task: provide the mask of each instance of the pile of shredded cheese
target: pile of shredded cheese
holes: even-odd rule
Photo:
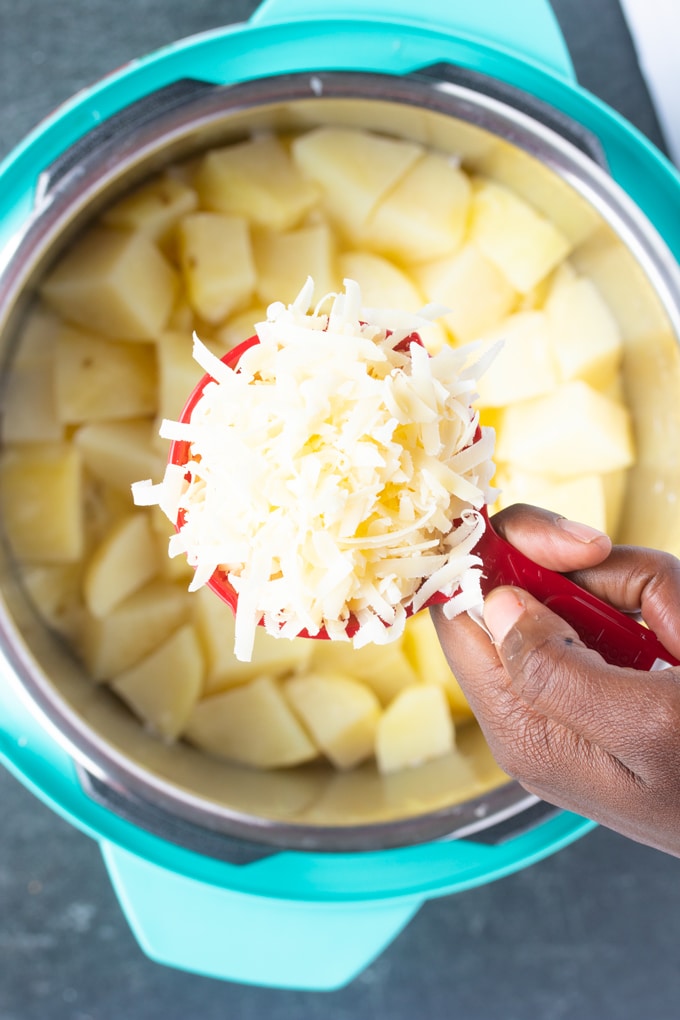
[[[418,341],[403,342],[442,310],[429,307],[417,315],[362,308],[359,285],[346,279],[344,293],[326,297],[312,312],[313,283],[310,278],[292,305],[274,304],[256,330],[260,342],[244,352],[236,369],[228,368],[194,336],[194,357],[210,377],[188,423],[164,421],[159,432],[163,438],[190,442],[191,456],[186,466],[169,465],[161,484],[135,483],[132,496],[139,505],[159,504],[174,524],[184,510],[184,523],[170,541],[169,555],[185,554],[195,570],[192,591],[206,583],[219,566],[237,593],[235,655],[250,660],[255,629],[261,622],[272,635],[291,638],[305,631],[310,637],[325,629],[329,638],[348,640],[348,622],[353,620],[353,645],[388,642],[402,635],[407,613],[419,611],[437,591],[451,597],[444,609],[447,616],[482,607],[481,562],[473,550],[485,527],[479,509],[490,500],[494,430],[478,429],[478,417],[471,407],[482,362],[472,363],[470,348],[444,348],[432,357]]]

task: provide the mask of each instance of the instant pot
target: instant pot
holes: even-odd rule
[[[460,157],[470,168],[499,177],[556,222],[573,241],[575,266],[596,280],[624,334],[626,394],[634,421],[639,460],[630,475],[619,539],[680,552],[680,523],[674,510],[680,495],[680,178],[660,153],[627,123],[577,85],[565,44],[547,0],[455,2],[423,0],[416,15],[404,0],[334,0],[321,6],[298,0],[267,0],[247,23],[185,40],[123,68],[57,110],[0,167],[0,319],[2,376],[6,381],[22,319],[40,280],[70,240],[112,200],[164,166],[257,130],[299,131],[325,122],[360,126],[415,140]],[[461,735],[461,754],[394,777],[381,778],[369,765],[343,776],[313,769],[260,775],[212,760],[185,745],[170,747],[151,738],[105,690],[94,686],[36,616],[3,546],[0,561],[0,757],[13,773],[56,811],[97,840],[122,907],[143,950],[159,962],[216,977],[278,987],[330,990],[351,980],[393,939],[425,900],[500,878],[557,851],[589,831],[592,822],[545,805],[500,772],[474,725]]]

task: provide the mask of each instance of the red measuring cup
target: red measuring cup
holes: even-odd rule
[[[500,536],[492,526],[484,507],[481,512],[485,520],[485,530],[475,550],[483,565],[482,590],[485,595],[494,588],[503,585],[513,585],[523,588],[572,626],[586,646],[598,651],[610,664],[648,670],[680,665],[680,661],[669,653],[655,635],[635,618],[606,603],[577,585],[566,576],[538,565]],[[229,582],[226,572],[217,568],[207,586],[235,611],[237,602],[237,594]],[[206,374],[191,393],[180,417],[181,422],[190,422],[194,409],[211,377]],[[254,335],[225,354],[221,360],[229,367],[235,368],[243,354],[260,341]],[[182,467],[190,458],[190,443],[186,441],[173,441],[169,453],[169,462]],[[423,608],[446,602],[450,596],[438,592],[426,602]],[[351,637],[358,627],[356,621],[350,620],[346,633]],[[415,335],[399,343],[405,348],[414,339],[419,340]],[[312,637],[324,639],[329,636],[323,629]],[[182,510],[175,527],[179,530],[183,522]],[[311,636],[302,631],[301,636]]]

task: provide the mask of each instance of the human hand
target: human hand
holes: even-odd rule
[[[485,599],[484,620],[493,640],[465,614],[448,622],[439,606],[431,611],[442,647],[500,766],[530,792],[551,803],[593,819],[633,839],[680,856],[680,667],[651,672],[611,666],[596,652],[585,647],[572,627],[520,588],[504,587],[493,590]],[[635,547],[613,546],[607,536],[543,510],[518,504],[493,517],[494,528],[517,548],[543,566],[569,574],[575,582],[623,611],[639,613],[672,654],[680,657],[680,561],[668,554]]]

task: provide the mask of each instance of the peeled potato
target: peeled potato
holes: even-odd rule
[[[515,194],[498,184],[484,180],[477,187],[473,195],[471,229],[471,238],[484,254],[499,268],[518,291],[527,292],[538,283],[568,255],[571,245],[565,236],[548,220]]]
[[[392,773],[404,768],[411,768],[450,752],[454,745],[454,731],[445,694],[439,687],[423,684],[404,690],[384,711],[377,725],[375,752],[379,770],[383,773]]]
[[[0,460],[0,498],[2,505],[3,525],[15,554],[25,563],[73,562],[80,559],[84,551],[84,522],[82,492],[82,469],[80,455],[75,448],[65,443],[33,444],[6,449]]]
[[[203,662],[199,644],[192,627],[186,624],[147,657],[114,678],[111,682],[111,687],[133,710],[152,731],[169,740],[174,739],[180,735],[201,692],[203,672]]]
[[[59,333],[56,340],[54,378],[56,411],[59,421],[64,424],[77,424],[90,421],[117,420],[154,414],[157,405],[156,358],[151,344],[121,344],[78,329],[64,327]]]
[[[184,280],[190,304],[198,315],[210,323],[219,323],[228,315],[249,301],[256,282],[248,224],[244,217],[205,212],[197,212],[183,218],[179,227],[179,251]]]
[[[354,129],[338,127],[322,127],[304,134],[293,141],[291,150],[295,162],[305,175],[320,187],[324,206],[334,223],[349,240],[358,240],[371,214],[379,202],[400,179],[423,152],[422,147],[417,144]]]
[[[248,684],[204,699],[195,706],[189,718],[184,734],[188,740],[204,750],[236,762],[262,768],[273,768],[296,765],[317,758],[318,751],[293,713],[277,684],[271,678],[263,676]]]
[[[580,380],[562,385],[548,394],[508,406],[502,414],[496,454],[499,461],[505,461],[524,469],[561,477],[613,471],[630,466],[635,459],[630,417],[626,409]]]
[[[103,618],[122,601],[157,575],[159,568],[159,555],[147,514],[135,513],[118,521],[95,550],[86,566],[83,581],[83,591],[85,603],[89,611],[97,618]]]
[[[97,681],[110,679],[128,668],[154,650],[180,626],[190,620],[191,599],[185,587],[158,579],[154,580],[122,601],[101,620],[87,613],[75,644],[90,676]]]
[[[293,228],[317,200],[317,189],[292,161],[281,141],[273,136],[261,136],[209,152],[202,160],[195,182],[204,208],[227,214],[243,216],[255,225],[272,230],[285,230]]]
[[[284,693],[295,712],[303,722],[317,747],[340,769],[351,768],[373,755],[376,730],[381,711],[379,701],[369,687],[350,677],[339,673],[308,672],[303,676],[293,677],[284,683]]]
[[[47,303],[69,321],[110,338],[129,340],[152,340],[165,325],[174,303],[177,284],[175,272],[151,239],[142,231],[130,232],[105,228],[96,228],[87,232],[60,261],[43,286],[42,292]]]

